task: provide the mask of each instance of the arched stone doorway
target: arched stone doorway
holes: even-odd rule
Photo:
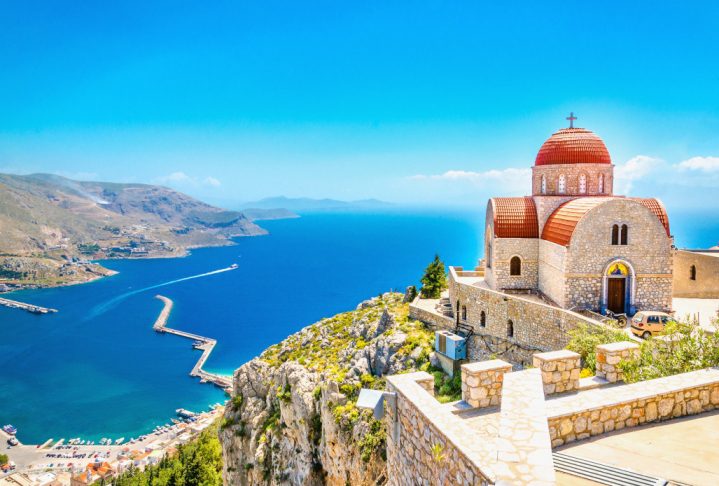
[[[634,271],[630,264],[621,260],[616,260],[609,264],[604,272],[603,279],[602,312],[608,310],[615,313],[625,313],[630,315],[634,313]]]

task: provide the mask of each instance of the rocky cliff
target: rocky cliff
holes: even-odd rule
[[[225,460],[225,484],[238,485],[270,484],[317,485],[374,484],[385,475],[385,430],[383,424],[373,419],[370,413],[356,408],[355,403],[361,387],[384,389],[384,375],[429,368],[434,334],[421,323],[408,319],[408,307],[401,294],[389,293],[360,304],[356,310],[326,319],[307,327],[266,351],[237,370],[234,377],[235,392],[226,409],[220,432]]]

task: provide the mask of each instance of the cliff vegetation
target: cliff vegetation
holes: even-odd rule
[[[228,484],[292,484],[315,485],[323,484],[352,485],[373,484],[385,474],[385,427],[368,412],[358,409],[355,404],[361,388],[384,389],[386,375],[423,369],[433,371],[433,332],[423,324],[408,318],[408,305],[400,293],[388,293],[362,303],[353,311],[340,314],[309,326],[268,349],[258,357],[239,368],[235,374],[235,393],[227,407],[219,431],[225,458],[225,479]],[[439,374],[437,383],[451,393],[452,385]]]

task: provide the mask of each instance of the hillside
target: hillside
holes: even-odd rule
[[[421,323],[408,318],[408,307],[401,294],[389,293],[362,303],[355,310],[326,319],[307,327],[267,350],[237,370],[234,379],[234,395],[226,407],[220,433],[225,461],[224,484],[243,485],[265,484],[340,485],[374,485],[385,473],[385,426],[368,412],[357,409],[355,403],[361,387],[384,389],[383,376],[418,369],[431,370],[433,333]]]
[[[188,248],[228,244],[228,237],[264,234],[264,230],[256,225],[242,212],[220,209],[168,188],[151,185],[77,181],[54,175],[38,174],[24,176],[0,174],[0,284],[15,286],[54,285],[88,280],[107,273],[100,266],[88,264],[86,260],[118,257],[177,256],[184,254]]]

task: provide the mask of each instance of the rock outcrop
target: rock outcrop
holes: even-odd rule
[[[401,294],[389,293],[360,304],[356,310],[329,318],[307,327],[266,351],[237,370],[234,379],[235,394],[228,404],[221,427],[220,436],[225,459],[225,483],[235,485],[271,484],[316,485],[374,484],[385,475],[385,431],[382,422],[374,420],[369,412],[357,409],[355,404],[360,388],[384,388],[383,375],[428,368],[434,335],[421,322],[408,320],[408,308]]]

